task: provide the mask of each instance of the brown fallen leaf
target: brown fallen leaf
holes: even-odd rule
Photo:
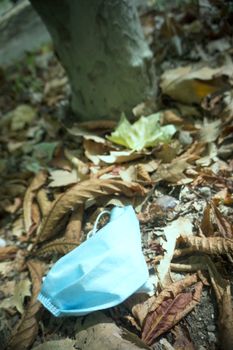
[[[34,178],[26,191],[24,198],[23,205],[24,220],[25,230],[27,234],[30,230],[31,226],[33,225],[32,216],[32,204],[34,199],[36,195],[36,191],[40,189],[43,185],[45,182],[47,178],[47,174],[41,170]]]
[[[24,350],[30,347],[33,342],[34,341],[38,331],[38,322],[36,318],[37,313],[41,307],[41,304],[37,300],[37,296],[40,290],[43,275],[44,271],[44,267],[41,262],[34,260],[29,260],[27,264],[31,276],[32,284],[32,295],[27,308],[24,313],[21,319],[15,328],[13,332],[12,338],[8,347],[12,350]]]
[[[233,240],[231,239],[220,237],[206,237],[186,236],[182,236],[182,235],[177,239],[177,244],[185,244],[189,247],[181,249],[181,253],[183,251],[182,250],[187,254],[195,252],[210,254],[220,255],[229,254],[227,253],[232,254],[233,252]],[[175,258],[179,256],[179,251],[177,250],[174,254]]]
[[[15,306],[18,312],[20,312],[22,315],[24,311],[24,303],[25,297],[27,297],[31,296],[31,290],[30,292],[31,284],[31,283],[29,279],[27,278],[24,279],[19,281],[15,286],[14,294],[12,300],[12,306]]]
[[[197,282],[193,292],[182,292],[175,295],[170,295],[169,297],[165,297],[162,302],[158,304],[156,308],[153,305],[153,311],[149,311],[148,315],[146,317],[144,325],[142,334],[142,338],[148,345],[152,345],[156,338],[167,331],[171,328],[176,324],[193,309],[200,300],[201,296],[202,288],[202,282]]]
[[[219,330],[221,342],[220,348],[223,350],[231,350],[233,347],[233,335],[232,331],[233,327],[233,309],[231,291],[231,284],[229,280],[223,278],[222,274],[217,268],[215,264],[210,257],[204,257],[205,265],[208,269],[210,280],[215,293],[219,311]]]
[[[176,183],[180,181],[187,180],[191,182],[192,182],[192,179],[188,179],[184,173],[184,171],[191,165],[184,159],[180,159],[174,158],[171,163],[163,164],[159,165],[159,166],[155,174],[152,175],[152,180],[157,181],[165,180],[172,183]]]
[[[189,332],[187,328],[183,326],[176,326],[172,332],[173,333],[175,337],[175,341],[173,345],[174,349],[177,350],[195,350],[195,348],[190,336]]]
[[[34,253],[35,256],[42,256],[57,253],[64,255],[66,254],[77,247],[79,244],[79,240],[75,239],[61,238],[57,239],[56,239],[48,243],[44,244],[39,248],[36,249]]]
[[[208,122],[208,120],[204,119],[204,122],[200,129],[200,134],[199,132],[200,137],[200,141],[204,143],[210,143],[216,141],[216,140],[220,134],[221,130],[220,128],[221,124],[221,120],[217,120],[212,122]]]
[[[82,180],[87,179],[88,177],[89,170],[89,166],[78,158],[73,152],[65,148],[64,150],[64,154],[65,156],[70,162],[76,170],[78,177]]]
[[[207,204],[204,210],[203,216],[200,227],[202,232],[206,237],[213,236],[214,234],[214,228],[211,219],[211,205],[209,204]]]
[[[148,313],[152,312],[162,303],[164,299],[168,299],[176,296],[180,293],[186,288],[198,282],[198,275],[196,274],[192,274],[179,281],[173,283],[164,289],[162,291],[158,296],[153,296],[134,305],[132,309],[132,312],[134,316],[139,322],[139,323],[142,327],[144,326],[146,317],[147,317]]]
[[[66,230],[64,236],[67,239],[75,240],[78,242],[80,241],[81,235],[82,222],[83,218],[84,210],[84,205],[81,205],[76,208],[75,209],[71,215],[69,222],[66,228]]]
[[[233,195],[229,192],[228,188],[225,187],[224,189],[219,191],[219,192],[215,194],[213,198],[213,202],[217,205],[220,203],[223,203],[225,205],[232,205],[233,203]]]
[[[226,65],[221,67],[214,69],[206,66],[206,67],[199,68],[198,66],[191,66],[179,67],[174,69],[168,70],[162,75],[160,85],[162,89],[163,94],[171,96],[175,100],[187,104],[200,103],[204,97],[230,85],[222,78],[223,73],[231,77],[230,68]]]
[[[77,184],[70,188],[62,195],[56,200],[44,222],[39,230],[38,235],[38,241],[42,241],[53,236],[56,232],[54,230],[60,220],[65,214],[78,205],[84,204],[88,200],[93,200],[99,197],[112,194],[118,194],[122,193],[127,196],[141,195],[145,194],[145,189],[138,184],[134,183],[127,183],[122,181],[112,180],[108,180],[95,179],[91,180],[87,180]]]
[[[137,174],[137,178],[140,180],[146,181],[147,182],[151,182],[151,178],[148,171],[147,170],[146,166],[143,164],[138,164],[136,167]]]
[[[50,176],[49,180],[52,180],[49,184],[48,186],[53,188],[57,187],[61,187],[70,185],[76,183],[80,181],[80,177],[78,175],[76,170],[74,169],[71,171],[60,169],[58,170],[54,170],[50,171]]]
[[[16,197],[15,199],[14,197],[14,202],[4,207],[5,211],[12,214],[16,212],[21,206],[22,202],[21,198]]]
[[[232,350],[233,348],[233,309],[231,291],[231,286],[229,282],[228,284],[224,290],[221,300],[219,304],[219,324],[220,336],[221,342],[220,340],[221,348],[223,350]]]
[[[213,201],[212,203],[211,201],[211,207],[214,217],[216,223],[219,231],[220,236],[227,238],[233,238],[233,226],[224,216],[219,210]]]
[[[47,216],[50,210],[52,205],[52,201],[49,201],[48,196],[47,198],[47,193],[44,188],[41,188],[38,192],[36,196],[37,201],[41,212],[43,216],[43,217]]]
[[[100,134],[105,133],[110,130],[114,128],[116,126],[117,122],[112,120],[101,120],[101,119],[97,121],[90,121],[78,123],[74,123],[71,129],[67,128],[67,130],[71,135],[75,136],[79,136],[96,134]]]
[[[41,214],[40,209],[38,203],[34,201],[33,203],[32,201],[31,210],[31,217],[33,225],[32,223],[30,230],[29,229],[28,234],[29,236],[31,232],[35,230],[34,229],[38,226],[41,221]]]
[[[184,121],[184,119],[179,116],[175,111],[169,110],[165,110],[163,114],[163,119],[162,117],[163,123],[164,124],[168,124],[183,125]]]
[[[10,246],[6,247],[0,247],[0,261],[3,261],[9,259],[14,259],[16,254],[18,250],[19,249],[15,246]]]
[[[169,163],[164,164],[160,164],[155,174],[152,175],[152,180],[158,181],[163,180],[173,183],[188,183],[193,181],[193,179],[187,177],[184,173],[184,171],[191,167],[192,167],[191,163],[198,159],[204,150],[204,144],[196,142],[191,146],[180,156],[175,158]]]

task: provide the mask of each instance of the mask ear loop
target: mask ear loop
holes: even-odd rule
[[[88,239],[94,235],[95,235],[98,230],[98,225],[101,218],[104,214],[106,214],[110,215],[111,213],[110,211],[106,210],[105,210],[100,213],[99,214],[96,219],[92,230],[88,232],[87,236],[87,240]]]

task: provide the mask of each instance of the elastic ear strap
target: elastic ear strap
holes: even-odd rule
[[[96,219],[92,230],[87,234],[87,238],[89,238],[93,235],[96,234],[97,230],[98,232],[98,227],[99,221],[104,214],[106,214],[110,215],[111,213],[110,211],[106,210],[105,210],[100,213],[99,214]]]

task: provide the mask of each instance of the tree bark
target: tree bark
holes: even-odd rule
[[[152,54],[144,38],[135,5],[133,0],[67,0],[54,1],[50,0],[30,0],[46,25],[53,39],[55,48],[62,63],[66,70],[70,81],[72,92],[72,107],[78,118],[84,120],[100,118],[118,118],[121,112],[129,113],[135,105],[155,94],[155,82],[152,64]]]

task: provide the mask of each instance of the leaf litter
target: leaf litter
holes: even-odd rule
[[[142,22],[154,55],[161,88],[158,101],[144,101],[134,108],[131,115],[122,116],[118,124],[114,121],[106,121],[79,123],[70,127],[61,123],[56,116],[65,114],[61,106],[69,100],[68,81],[64,71],[51,52],[44,61],[45,48],[29,57],[32,63],[22,62],[21,68],[11,67],[4,73],[5,81],[0,96],[1,114],[1,178],[0,235],[5,245],[0,248],[0,338],[3,349],[58,348],[70,349],[77,347],[92,349],[99,344],[109,349],[110,344],[133,349],[233,349],[232,277],[233,249],[232,169],[232,66],[230,10],[225,3],[218,7],[214,1],[208,1],[205,7],[186,2],[178,13],[174,5],[153,5],[140,10]],[[92,228],[96,217],[105,208],[130,203],[134,205],[141,227],[143,252],[156,286],[155,294],[140,301],[137,294],[123,304],[102,314],[94,314],[86,319],[81,317],[59,322],[45,312],[36,300],[45,271],[59,258],[85,241],[87,232]],[[103,334],[108,343],[102,342]],[[86,321],[87,331],[82,329]],[[45,62],[42,69],[41,60]]]

